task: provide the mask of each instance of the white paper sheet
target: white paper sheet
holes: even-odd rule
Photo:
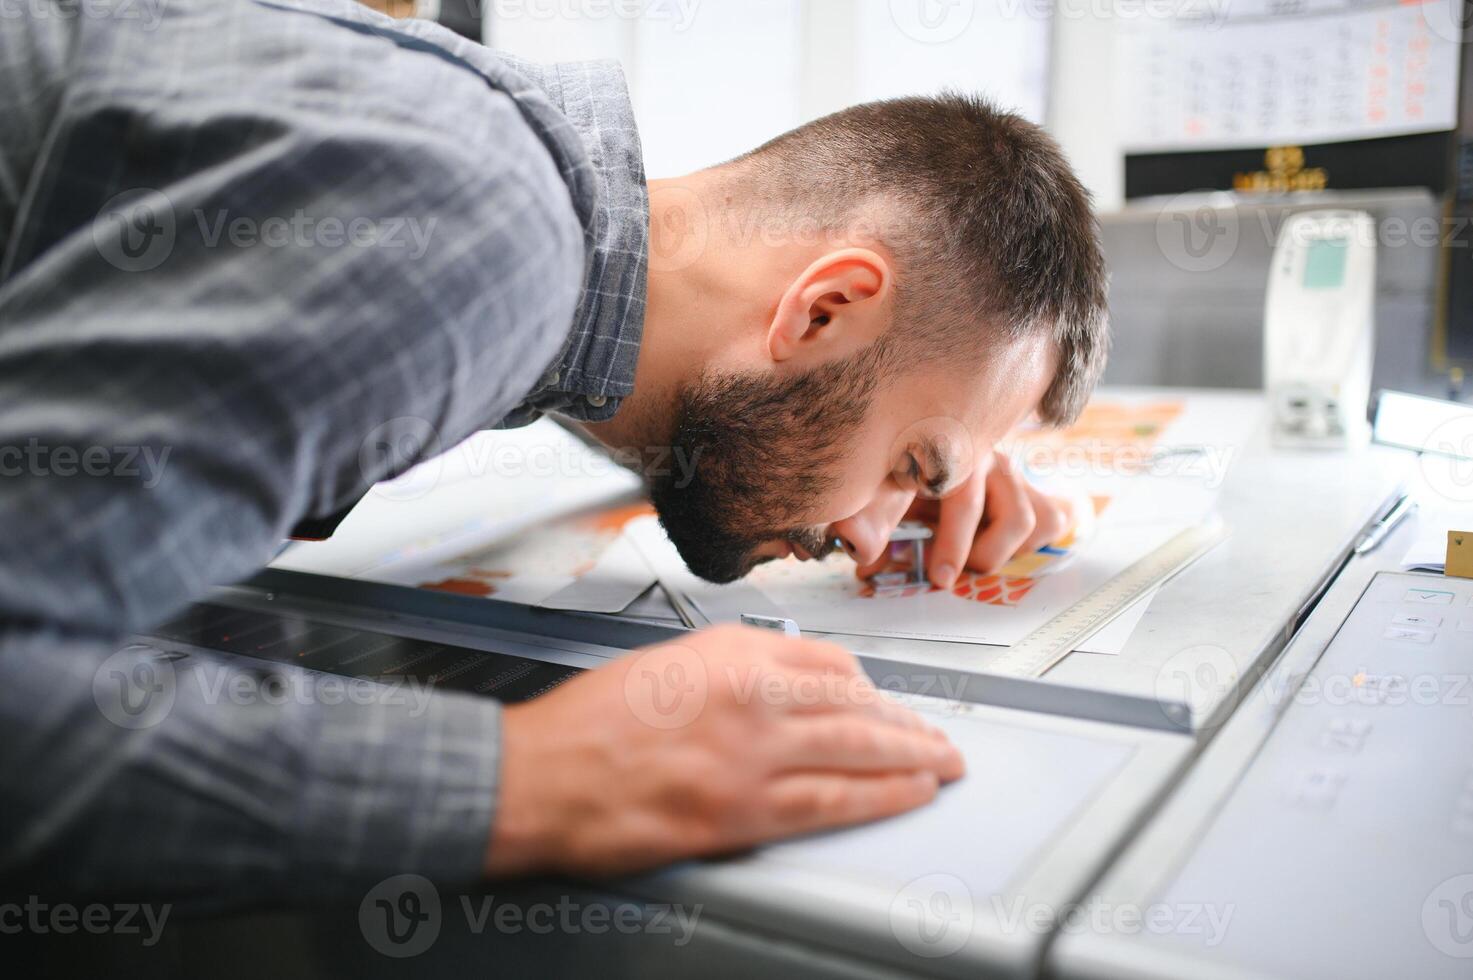
[[[543,420],[521,429],[482,432],[395,479],[374,486],[326,542],[294,542],[271,563],[272,567],[331,575],[374,578],[386,570],[413,565],[428,566],[596,504],[639,492],[640,479],[591,449],[550,420]]]
[[[997,605],[951,594],[928,591],[909,596],[865,596],[849,559],[837,555],[820,564],[788,560],[764,565],[742,582],[714,587],[691,574],[654,520],[633,522],[625,529],[644,554],[683,619],[691,626],[737,620],[742,613],[787,616],[807,631],[1005,645],[1014,643],[1183,529],[1210,516],[1219,488],[1247,442],[1256,436],[1262,420],[1262,396],[1235,392],[1204,394],[1161,389],[1112,391],[1091,405],[1077,425],[1061,432],[1023,432],[1004,448],[1037,487],[1061,496],[1097,498],[1103,509],[1095,534],[1066,568],[1036,578],[1013,606]],[[1119,654],[1148,608],[1154,589],[1081,645],[1080,652]]]
[[[626,535],[620,535],[602,551],[594,567],[557,592],[539,602],[540,607],[564,610],[606,613],[620,613],[655,583],[656,577],[633,542]]]
[[[1423,515],[1417,535],[1401,559],[1401,566],[1408,570],[1427,570],[1441,573],[1445,571],[1448,532],[1450,528],[1445,521],[1439,521],[1435,516]]]
[[[641,554],[678,613],[687,625],[698,628],[722,621],[711,617],[692,599],[695,594],[706,591],[729,594],[728,606],[738,609],[736,614],[729,617],[730,621],[738,621],[742,612],[776,617],[784,615],[778,606],[743,580],[723,586],[713,585],[702,580],[689,571],[655,517],[647,517],[631,521],[625,527],[625,535]]]
[[[437,561],[407,560],[373,569],[361,576],[379,581],[497,599],[503,601],[568,610],[617,613],[654,584],[656,577],[635,547],[623,538],[623,528],[630,519],[650,512],[647,502],[639,501],[584,510]]]
[[[695,613],[686,617],[691,625],[737,621],[742,613],[791,617],[806,631],[1001,645],[1013,644],[1181,529],[1175,526],[1101,530],[1089,547],[1066,570],[1038,579],[1018,606],[1001,606],[959,597],[948,592],[930,591],[908,596],[864,597],[849,558],[837,554],[819,563],[803,563],[792,559],[766,564],[742,581],[726,585],[711,585],[690,574],[655,520],[643,519],[629,523],[625,532],[637,544],[667,591],[682,598]],[[1150,602],[1148,594],[1079,647],[1084,653],[1119,654]]]

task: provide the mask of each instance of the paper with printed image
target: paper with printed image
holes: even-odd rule
[[[293,543],[271,564],[275,568],[420,586],[441,583],[452,590],[556,608],[617,613],[652,585],[655,577],[630,543],[621,540],[622,522],[649,509],[639,501],[640,479],[546,418],[522,429],[483,431],[394,479],[374,486],[327,541]]]
[[[745,613],[793,618],[804,631],[1004,645],[1010,645],[1077,601],[1134,561],[1158,547],[1181,528],[1174,525],[1157,528],[1102,529],[1075,560],[1051,575],[1010,574],[1012,568],[993,575],[966,573],[951,591],[924,586],[894,591],[878,590],[856,577],[854,562],[840,553],[816,563],[789,559],[762,564],[742,581],[723,586],[706,583],[689,572],[657,523],[652,518],[631,522],[628,531],[690,626],[736,621]],[[1149,603],[1148,595],[1079,647],[1086,652],[1118,654]]]
[[[405,562],[375,571],[376,580],[554,609],[610,613],[620,612],[655,583],[656,577],[635,546],[622,532],[631,519],[654,516],[650,505],[642,501],[614,505],[570,515],[445,560],[430,562]]]
[[[779,561],[763,564],[741,582],[716,587],[691,575],[654,519],[631,522],[628,531],[689,625],[734,621],[744,612],[789,617],[805,631],[1005,645],[1015,643],[1189,526],[1210,516],[1221,480],[1257,415],[1252,401],[1236,394],[1187,399],[1160,392],[1100,399],[1090,405],[1075,426],[1061,430],[1021,429],[1003,446],[1037,485],[1061,496],[1088,499],[1097,517],[1093,531],[1015,558],[995,574],[965,573],[950,591],[924,586],[878,590],[855,576],[853,561],[838,553],[820,562]],[[1080,646],[1082,652],[1118,654],[1149,606],[1148,594]]]
[[[1192,524],[1206,520],[1215,508],[1217,494],[1240,451],[1259,426],[1263,412],[1261,394],[1229,391],[1181,393],[1170,390],[1118,389],[1088,404],[1075,424],[1063,429],[1021,426],[999,445],[1029,482],[1043,491],[1063,496],[1082,494],[1111,497],[1112,503],[1106,522],[1114,525],[1163,523]]]

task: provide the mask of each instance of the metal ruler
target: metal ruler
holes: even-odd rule
[[[985,666],[985,672],[1018,677],[1040,677],[1088,638],[1143,596],[1192,563],[1227,537],[1227,531],[1219,517],[1209,521],[1186,529],[1125,569],[1085,597],[1014,644],[995,661]]]

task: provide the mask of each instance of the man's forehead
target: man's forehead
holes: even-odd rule
[[[1013,375],[974,377],[961,387],[960,411],[934,416],[916,429],[913,448],[920,456],[927,490],[940,494],[968,477],[978,457],[988,452],[1012,430],[1033,415],[1052,380],[1051,365],[1026,358]]]
[[[995,442],[1034,413],[1053,382],[1056,372],[1057,348],[1046,334],[1039,333],[999,346],[964,387],[967,391],[963,422],[976,438]]]
[[[905,374],[900,391],[901,402],[922,416],[907,427],[914,444],[931,443],[940,455],[953,456],[975,445],[992,445],[1035,412],[1054,378],[1054,349],[1047,335],[1037,335],[1004,343],[969,363],[931,362]]]

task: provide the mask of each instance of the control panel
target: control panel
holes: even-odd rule
[[[1129,936],[1096,936],[1060,945],[1061,976],[1074,977],[1136,976],[1473,977],[1473,580],[1386,571],[1375,576],[1311,670],[1298,685],[1261,686],[1249,697],[1282,699],[1282,717],[1217,806],[1200,835],[1179,827],[1184,854],[1155,856],[1169,872],[1140,903],[1149,908],[1202,910],[1192,921],[1212,928],[1144,930]]]

